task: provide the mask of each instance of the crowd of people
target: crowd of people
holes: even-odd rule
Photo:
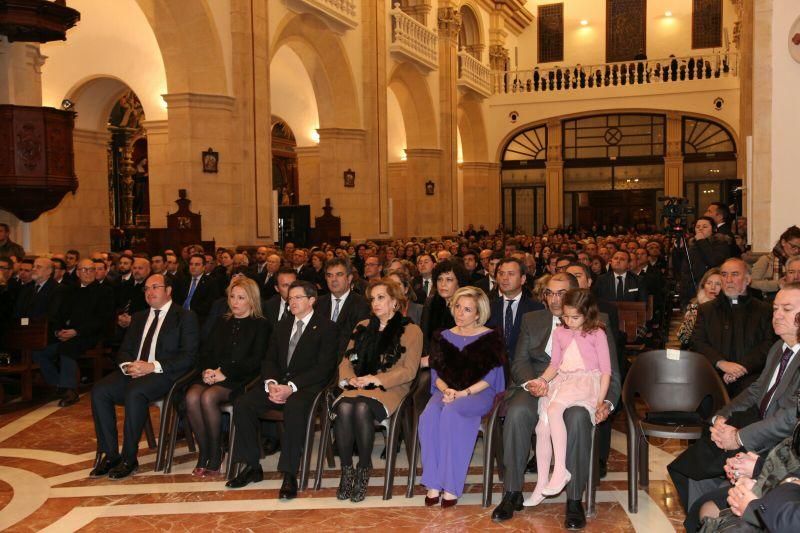
[[[687,516],[688,530],[745,519],[767,530],[775,512],[797,512],[797,488],[791,499],[773,478],[761,483],[757,458],[771,465],[795,456],[800,436],[790,439],[798,418],[800,277],[800,228],[784,231],[773,250],[752,263],[732,235],[727,206],[712,203],[684,240],[673,234],[602,228],[549,230],[539,236],[469,228],[453,238],[329,245],[308,249],[294,246],[206,250],[200,244],[156,254],[95,252],[84,258],[76,249],[46,257],[30,257],[10,239],[8,226],[0,226],[0,327],[7,330],[23,319],[48,319],[50,345],[33,353],[45,382],[56,389],[62,408],[78,402],[79,357],[98,343],[113,348],[116,368],[91,387],[91,401],[100,458],[90,476],[123,479],[136,472],[138,444],[151,402],[163,397],[177,380],[191,372],[185,392],[186,430],[194,432],[199,448],[193,477],[220,476],[225,447],[221,405],[234,405],[231,489],[262,481],[261,455],[280,452],[281,498],[294,499],[311,406],[318,393],[329,388],[335,397],[330,414],[342,470],[336,498],[358,502],[365,498],[371,473],[375,427],[394,413],[407,395],[418,410],[425,506],[453,507],[462,494],[481,419],[500,401],[506,401],[502,438],[505,494],[491,516],[499,522],[566,490],[565,527],[582,528],[586,521],[581,501],[588,479],[592,426],[597,426],[601,477],[605,476],[611,441],[611,419],[617,411],[628,360],[616,306],[620,302],[646,302],[653,316],[640,338],[653,349],[663,347],[674,292],[687,311],[679,335],[684,346],[707,356],[734,399],[719,413],[704,413],[712,425],[669,469]],[[283,432],[260,419],[268,409],[283,412]],[[795,502],[789,511],[764,505],[776,493]],[[526,499],[522,493],[525,473],[538,472],[536,488]],[[124,405],[123,444],[119,449],[115,405]]]

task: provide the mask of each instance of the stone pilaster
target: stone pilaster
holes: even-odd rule
[[[312,217],[316,209],[321,208],[324,202],[321,191],[320,160],[320,148],[318,144],[314,146],[302,147],[296,147],[298,171],[298,191],[296,191],[300,204],[307,204],[311,206]],[[335,203],[333,207],[337,207]]]
[[[473,224],[477,227],[483,225],[488,228],[494,228],[499,224],[501,216],[501,205],[500,164],[487,162],[465,162],[459,165],[462,176],[463,188],[463,224]]]
[[[443,198],[449,198],[449,203],[441,202],[439,208],[441,216],[441,233],[458,233],[459,196],[457,161],[457,117],[458,95],[457,87],[458,63],[458,35],[461,24],[461,16],[456,5],[438,8],[439,60],[440,146],[442,154],[441,167],[441,184],[437,185],[441,192]],[[440,1],[440,6],[447,3]]]
[[[431,215],[442,210],[447,211],[450,202],[457,199],[449,197],[442,183],[449,178],[443,178],[437,174],[441,167],[441,161],[445,156],[443,150],[423,148],[406,149],[405,209],[404,213],[395,208],[395,234],[406,236],[427,236],[440,235],[451,231],[443,232],[441,222]],[[434,183],[434,195],[426,195],[426,184],[429,180]],[[404,216],[407,230],[405,235],[399,230]]]
[[[680,113],[668,113],[666,124],[666,154],[664,158],[664,193],[666,196],[683,197],[684,185],[683,158],[682,149],[683,136],[682,125],[682,119]]]
[[[561,121],[553,120],[547,123],[548,133],[548,140],[545,183],[546,189],[546,223],[550,228],[554,228],[564,223],[563,205],[564,201],[564,164],[562,156],[561,133]]]
[[[174,201],[178,197],[174,182],[172,178],[169,157],[169,129],[167,120],[144,121],[142,125],[146,133],[148,152],[148,166],[149,178],[148,185],[150,208],[150,227],[166,227],[166,216],[169,211],[175,211]]]
[[[759,79],[759,84],[752,84],[752,117],[759,117],[752,121],[753,148],[752,181],[748,193],[754,195],[751,201],[753,213],[747,213],[752,229],[752,245],[755,252],[766,252],[775,244],[770,235],[771,229],[773,166],[772,116],[773,102],[773,0],[755,0],[753,12],[753,76]],[[743,41],[742,48],[746,47],[747,43]],[[741,145],[744,153],[745,145]],[[759,220],[753,220],[757,215]]]

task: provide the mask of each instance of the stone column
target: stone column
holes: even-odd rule
[[[463,179],[464,224],[474,224],[476,228],[481,224],[488,228],[494,228],[499,224],[501,216],[501,205],[500,164],[488,162],[465,162],[460,165]]]
[[[461,24],[461,16],[456,5],[446,5],[451,2],[440,1],[438,12],[438,28],[439,32],[438,49],[439,63],[440,147],[442,152],[441,169],[441,183],[436,186],[441,189],[442,198],[449,198],[449,203],[441,202],[439,208],[442,217],[440,226],[442,233],[456,233],[461,229],[457,227],[459,202],[458,191],[457,152],[457,119],[458,93],[457,89],[458,49],[458,35]]]
[[[753,155],[751,191],[753,213],[748,213],[749,222],[752,226],[752,245],[755,252],[764,252],[769,251],[775,242],[770,236],[780,231],[771,228],[773,187],[773,117],[772,113],[774,96],[773,79],[774,50],[772,45],[773,37],[773,0],[755,0],[753,15],[753,73],[759,77],[759,83],[752,86],[752,116],[759,119],[752,122],[753,142]],[[787,86],[784,90],[795,91],[794,87]],[[744,40],[742,47],[749,46]],[[780,52],[787,52],[785,48]]]
[[[408,226],[408,196],[409,188],[407,167],[408,169],[408,160],[388,163],[388,175],[390,186],[389,197],[391,217],[390,233],[395,236],[407,237],[411,235]]]
[[[245,226],[253,222],[242,217],[240,192],[245,183],[241,173],[242,150],[239,142],[232,142],[231,134],[235,126],[233,119],[234,98],[223,95],[188,93],[176,93],[163,96],[168,105],[169,115],[169,157],[171,172],[168,176],[151,176],[157,187],[162,187],[167,197],[172,193],[177,198],[179,188],[186,188],[194,209],[200,211],[203,216],[203,240],[215,239],[218,246],[232,246],[245,240]],[[219,153],[219,171],[215,173],[204,173],[202,166],[202,153],[210,148]]]
[[[684,182],[683,163],[682,144],[683,140],[682,121],[680,114],[676,113],[668,113],[666,119],[666,154],[664,158],[664,193],[666,196],[681,197],[684,195]]]
[[[405,185],[406,191],[406,206],[405,213],[406,225],[408,233],[403,236],[433,236],[442,234],[442,224],[431,215],[440,210],[448,209],[452,201],[442,184],[448,178],[441,178],[437,173],[441,167],[441,160],[446,157],[443,150],[423,148],[406,149],[407,156]],[[434,183],[434,195],[426,195],[426,184],[429,180]],[[395,220],[404,215],[395,210]],[[399,230],[394,231],[400,236]]]
[[[323,204],[324,200],[321,195],[320,180],[321,182],[320,169],[320,147],[316,144],[315,146],[297,147],[295,151],[297,155],[298,177],[298,190],[296,193],[301,204],[307,204],[311,206],[312,213]]]
[[[144,121],[142,125],[146,133],[148,153],[148,166],[149,178],[148,183],[150,215],[150,227],[166,228],[166,215],[176,209],[174,201],[178,197],[174,182],[170,177],[171,171],[169,157],[169,133],[168,120],[155,120],[151,121]]]
[[[547,123],[548,133],[548,140],[545,183],[546,191],[546,223],[552,229],[564,223],[563,205],[564,201],[564,164],[562,156],[562,146],[561,121],[553,120]]]

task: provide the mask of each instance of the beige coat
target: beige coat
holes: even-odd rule
[[[397,362],[387,371],[378,374],[385,391],[379,389],[363,390],[343,390],[341,397],[355,397],[362,396],[376,399],[384,405],[389,416],[396,410],[403,398],[408,393],[419,368],[422,348],[422,331],[417,325],[410,323],[405,326],[404,332],[400,339],[401,344],[406,350]],[[345,356],[339,366],[339,376],[338,381],[347,380],[356,377],[350,360]],[[363,320],[356,325],[368,326],[369,320]],[[354,343],[352,339],[347,346],[348,351]]]

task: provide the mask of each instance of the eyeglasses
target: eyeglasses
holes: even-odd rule
[[[154,291],[160,288],[164,288],[167,286],[162,284],[163,285],[150,285],[152,286],[145,285],[142,289],[146,292],[150,291]]]
[[[565,295],[567,291],[563,290],[559,291],[555,291],[555,292],[548,289],[547,288],[544,292],[544,296],[547,298],[561,299]]]
[[[96,270],[95,267],[83,267],[76,269],[80,272],[92,272]]]
[[[297,301],[301,300],[305,298],[309,298],[309,296],[302,295],[304,296],[295,296],[289,297],[288,296],[287,301],[291,302],[292,301]]]

